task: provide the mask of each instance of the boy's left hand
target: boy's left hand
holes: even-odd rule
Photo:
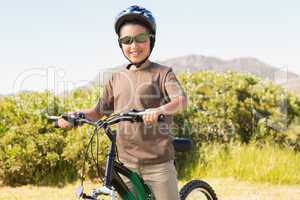
[[[146,125],[151,125],[158,122],[158,118],[160,114],[161,115],[163,113],[161,109],[157,108],[152,108],[154,109],[147,109],[145,110],[145,114],[143,116],[143,120]]]

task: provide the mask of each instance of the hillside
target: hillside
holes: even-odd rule
[[[248,57],[246,58],[238,58],[230,60],[224,60],[214,57],[208,57],[200,55],[188,55],[186,56],[178,57],[166,60],[156,62],[172,67],[176,73],[187,72],[193,73],[199,71],[206,71],[206,70],[219,72],[221,73],[229,71],[233,71],[242,73],[246,73],[254,75],[266,80],[271,80],[273,83],[282,85],[290,91],[300,94],[300,76],[294,73],[290,72],[285,68],[278,68],[267,64],[255,58]],[[103,84],[110,76],[112,72],[118,70],[118,68],[124,67],[124,65],[112,68],[108,68],[100,70],[98,76],[94,78],[91,82],[93,84]]]

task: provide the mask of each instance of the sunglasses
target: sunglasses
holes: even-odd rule
[[[119,38],[119,43],[123,44],[128,45],[132,44],[134,42],[138,43],[142,43],[146,42],[148,38],[153,37],[154,37],[154,35],[147,33],[149,32],[145,32],[143,33],[142,33],[134,37],[130,36],[125,36],[121,38]]]

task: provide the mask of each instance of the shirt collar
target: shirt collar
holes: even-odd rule
[[[128,68],[127,66],[128,71],[129,70],[130,70],[135,71],[142,70],[150,66],[151,65],[151,61],[150,63],[149,59],[145,61],[142,65],[137,68],[134,64],[131,64],[129,69]]]

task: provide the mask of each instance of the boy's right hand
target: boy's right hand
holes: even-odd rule
[[[61,117],[60,117],[57,122],[57,123],[59,127],[60,128],[65,129],[69,129],[73,128],[72,124],[67,121]]]

